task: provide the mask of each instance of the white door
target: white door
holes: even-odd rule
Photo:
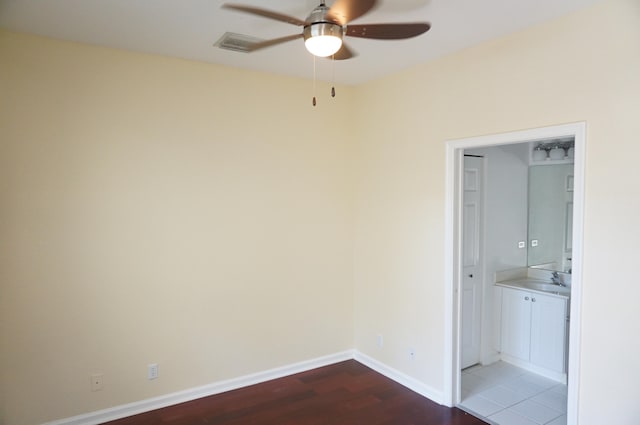
[[[481,358],[481,330],[482,290],[483,286],[481,240],[482,233],[483,165],[483,157],[465,156],[464,160],[462,238],[463,245],[462,268],[461,331],[461,367],[465,368],[480,362]]]

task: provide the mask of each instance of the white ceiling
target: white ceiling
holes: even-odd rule
[[[305,78],[313,77],[313,60],[300,39],[249,54],[222,50],[212,45],[227,31],[268,39],[301,32],[301,28],[280,22],[220,8],[225,0],[0,0],[0,27],[11,30],[32,33],[61,39],[220,64]],[[329,80],[334,73],[336,82],[347,84],[359,84],[453,52],[566,14],[596,2],[597,0],[378,0],[377,8],[352,23],[370,23],[427,21],[433,25],[430,31],[416,38],[399,41],[371,40],[346,37],[346,42],[359,56],[345,61],[336,61],[333,71],[329,60],[319,59],[317,63],[318,78]],[[265,8],[304,19],[320,0],[226,0],[231,2]]]

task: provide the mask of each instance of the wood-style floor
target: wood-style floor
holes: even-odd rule
[[[427,399],[353,360],[343,362],[275,380],[130,417],[110,422],[109,425],[145,425],[150,424],[188,425],[197,424],[236,425],[403,425],[480,425],[484,422],[458,409],[441,406]]]

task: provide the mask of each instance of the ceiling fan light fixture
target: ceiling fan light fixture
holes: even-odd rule
[[[337,24],[328,22],[320,22],[307,25],[304,29],[305,46],[310,53],[319,57],[327,57],[333,55],[340,50],[342,44],[343,30],[341,26]]]

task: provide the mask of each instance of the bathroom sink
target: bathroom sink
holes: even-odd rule
[[[570,294],[570,288],[557,285],[551,283],[539,282],[532,282],[530,281],[522,285],[530,289],[542,291],[547,292],[562,294]]]

